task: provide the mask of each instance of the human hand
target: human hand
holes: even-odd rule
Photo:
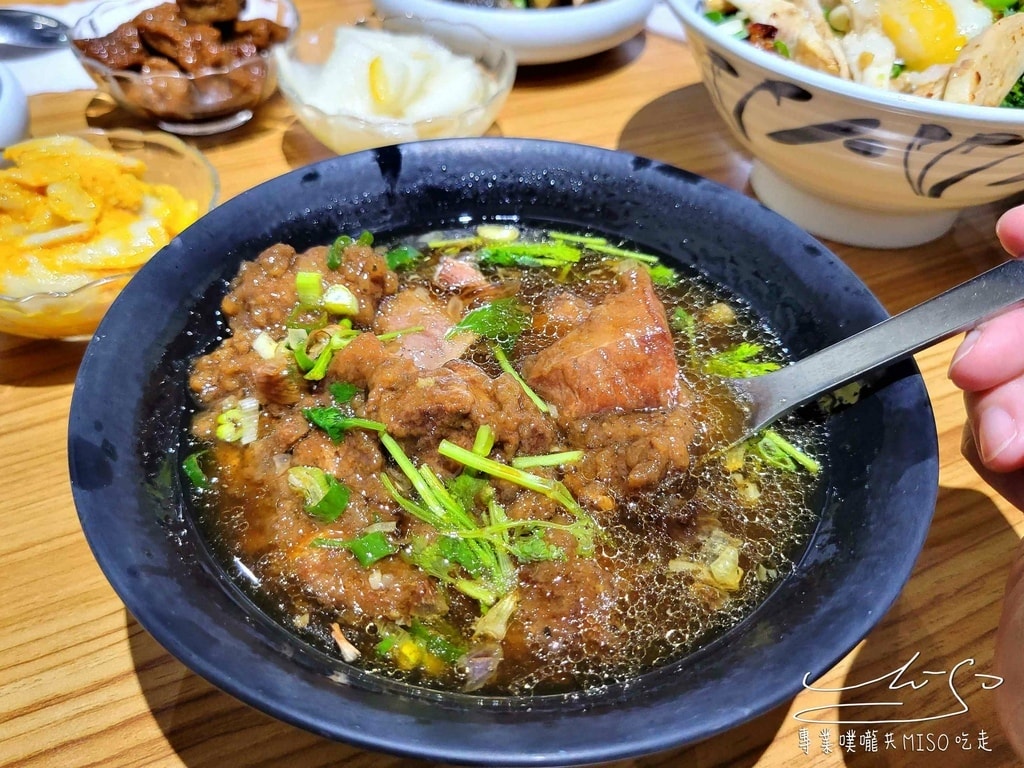
[[[951,380],[965,392],[965,403],[973,448],[965,443],[965,454],[980,471],[1008,472],[1024,467],[1024,308],[1011,311],[980,325],[968,333],[954,355],[949,371]],[[1024,257],[1024,205],[1010,210],[999,219],[996,230],[1003,246],[1013,256]],[[1003,483],[1004,478],[994,478],[982,472],[987,480]],[[1010,501],[1024,500],[1023,490]],[[1024,486],[1024,477],[1018,482]]]
[[[1024,451],[1024,309],[1018,309],[991,320],[968,333],[955,354],[948,373],[954,383],[964,390],[967,417],[961,451],[983,479],[1005,498],[1019,508],[1024,509]],[[995,670],[1004,680],[996,691],[996,709],[1008,740],[1019,755],[1024,756],[1024,579],[1024,545],[1024,541],[1017,548],[1006,586],[994,653]],[[1003,247],[1014,257],[1024,257],[1024,205],[1009,211],[1000,218],[996,230]]]

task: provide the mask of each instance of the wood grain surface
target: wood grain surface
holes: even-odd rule
[[[211,768],[243,766],[347,766],[353,768],[415,768],[426,763],[358,750],[306,733],[254,711],[197,677],[162,649],[135,621],[108,585],[82,535],[70,492],[65,441],[70,398],[84,343],[35,341],[0,334],[0,765],[24,768],[152,766]],[[966,660],[956,680],[969,712],[948,719],[828,730],[795,719],[801,710],[883,698],[890,678],[849,691],[805,691],[780,708],[696,747],[615,763],[615,767],[811,766],[1017,766],[993,709],[993,691],[985,690],[1006,572],[1024,526],[1021,513],[994,495],[961,457],[959,448],[964,416],[960,394],[945,376],[956,340],[938,345],[917,357],[933,402],[940,441],[941,474],[937,508],[926,546],[902,595],[874,631],[816,685],[836,689],[880,679],[915,658],[904,679],[923,680],[923,670],[949,671]],[[491,134],[556,139],[624,150],[668,162],[747,192],[750,158],[733,141],[714,111],[686,45],[648,32],[610,52],[578,62],[520,70],[515,87]],[[994,221],[1006,204],[965,212],[949,235],[922,247],[880,252],[830,244],[892,312],[900,311],[1004,260],[994,236]],[[219,170],[224,200],[276,175],[331,155],[296,120],[279,94],[263,107],[251,123],[227,135],[191,140]],[[88,126],[137,124],[95,92],[35,95],[31,100],[31,131],[36,136]],[[903,690],[910,709],[924,717],[950,709],[950,691],[939,678],[917,691]],[[366,7],[357,0],[297,0],[305,24]]]

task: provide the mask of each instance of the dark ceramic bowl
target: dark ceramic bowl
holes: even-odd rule
[[[845,655],[887,611],[908,578],[930,522],[937,490],[937,449],[932,414],[921,379],[912,363],[900,365],[855,405],[829,417],[825,479],[814,501],[821,520],[794,570],[746,620],[688,657],[615,688],[592,695],[515,700],[431,693],[376,679],[306,645],[262,614],[209,553],[182,493],[177,446],[188,421],[188,360],[211,346],[222,331],[214,311],[238,265],[274,242],[287,241],[299,248],[329,242],[339,232],[366,228],[379,234],[421,231],[502,216],[563,229],[596,230],[695,269],[745,299],[773,324],[796,359],[885,318],[884,309],[838,259],[803,231],[734,191],[675,168],[623,153],[550,142],[497,139],[461,139],[402,145],[337,157],[270,181],[214,209],[149,262],[114,302],[85,353],[72,402],[69,435],[70,472],[81,523],[100,566],[132,614],[164,647],[200,676],[263,712],[321,735],[371,749],[447,762],[481,765],[569,765],[621,759],[695,742],[745,722],[788,700]]]

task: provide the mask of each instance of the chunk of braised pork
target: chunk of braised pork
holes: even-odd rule
[[[244,0],[176,0],[180,13],[186,20],[193,23],[212,24],[231,21],[238,18],[244,6]]]
[[[586,300],[570,292],[560,292],[544,300],[540,308],[533,316],[531,326],[531,331],[540,334],[546,339],[556,340],[561,338],[581,324],[589,314],[592,308]]]
[[[377,368],[384,364],[388,357],[383,344],[373,333],[362,333],[334,355],[329,366],[327,376],[328,380],[345,382],[364,390],[369,386],[370,377]]]
[[[329,285],[338,282],[348,287],[357,297],[359,304],[358,314],[353,318],[354,322],[369,327],[375,316],[382,299],[395,293],[398,287],[398,276],[393,270],[389,269],[385,258],[369,246],[353,243],[344,249],[340,266],[335,270],[325,270],[325,283]],[[329,249],[325,247],[310,249],[318,253],[324,264]]]
[[[282,355],[265,361],[257,365],[253,370],[253,377],[257,398],[264,403],[276,403],[282,405],[290,405],[298,402],[300,395],[306,386],[293,362],[289,362],[286,356]]]
[[[106,36],[89,39],[77,39],[73,41],[74,45],[88,57],[97,61],[114,70],[140,68],[148,55],[139,37],[138,28],[130,22],[124,22]]]
[[[414,287],[395,294],[381,304],[379,313],[374,322],[374,331],[379,334],[400,332],[415,328],[422,329],[411,333],[403,333],[385,346],[389,352],[410,359],[420,370],[430,370],[438,368],[448,361],[458,359],[476,339],[475,333],[458,332],[449,338],[448,334],[458,321],[459,317],[453,317],[444,304],[423,287]]]
[[[262,363],[262,358],[254,351],[248,338],[243,335],[228,338],[215,350],[197,360],[190,375],[189,383],[191,391],[199,403],[208,407],[228,397],[243,398],[254,390],[253,370]]]
[[[375,369],[370,376],[365,411],[367,417],[383,422],[393,437],[406,441],[429,462],[442,463],[435,452],[442,437],[468,448],[471,444],[479,427],[488,424],[495,432],[495,451],[510,457],[516,453],[543,453],[549,449],[555,438],[552,425],[526,397],[516,382],[506,375],[492,379],[476,365],[463,361],[452,361],[433,371],[420,371],[407,360],[392,356]]]
[[[432,277],[431,282],[438,288],[444,291],[456,292],[468,287],[487,285],[488,281],[477,265],[469,261],[446,256],[442,256],[439,260]]]
[[[688,471],[690,463],[690,445],[697,431],[690,410],[685,404],[670,409],[596,415],[567,426],[568,440],[575,447],[585,449],[580,461],[568,467],[564,483],[583,505],[598,512],[612,512],[617,506],[616,499],[659,486],[669,474]]]
[[[334,284],[344,285],[357,297],[359,310],[352,320],[366,325],[370,323],[382,298],[397,289],[397,275],[387,268],[385,259],[368,246],[352,245],[345,249],[340,267],[336,271],[326,267],[327,248],[318,246],[301,253],[289,245],[277,244],[263,251],[256,259],[242,264],[231,289],[222,302],[222,311],[239,327],[262,329],[281,334],[299,302],[294,278],[296,271],[319,272],[322,276],[325,289]]]
[[[525,379],[535,391],[558,409],[559,418],[572,420],[612,410],[624,411],[672,406],[677,402],[680,390],[673,338],[664,307],[656,295],[648,273],[644,270],[633,270],[619,277],[620,290],[610,295],[594,308],[578,326],[526,361],[524,368]]]
[[[193,73],[216,66],[216,53],[221,44],[221,32],[216,28],[206,24],[190,24],[179,12],[178,6],[173,3],[166,3],[139,14],[134,21],[143,42],[150,48],[173,62],[184,72]]]
[[[248,37],[257,48],[261,50],[268,48],[272,45],[286,40],[289,34],[289,29],[268,19],[260,18],[248,20],[235,20],[234,25],[234,33],[240,37]]]
[[[226,498],[222,507],[236,517],[235,525],[246,527],[240,541],[249,562],[262,561],[266,575],[299,585],[308,600],[335,611],[346,622],[381,616],[407,624],[414,617],[433,616],[447,612],[447,601],[431,578],[399,558],[388,558],[369,569],[361,565],[348,550],[311,546],[315,538],[348,540],[359,536],[369,525],[397,521],[393,506],[376,477],[383,467],[383,457],[373,436],[355,430],[338,443],[333,443],[322,432],[312,431],[293,448],[291,464],[316,466],[331,472],[342,473],[352,492],[344,514],[330,525],[321,524],[303,510],[301,496],[289,487],[286,468],[259,459],[261,441],[245,447],[221,442],[215,445]],[[270,503],[275,514],[250,513]]]

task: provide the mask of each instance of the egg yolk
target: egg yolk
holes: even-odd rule
[[[880,18],[884,33],[893,41],[897,53],[908,69],[919,71],[935,64],[953,63],[967,38],[959,32],[957,19],[952,7],[946,0],[880,0]]]

